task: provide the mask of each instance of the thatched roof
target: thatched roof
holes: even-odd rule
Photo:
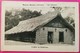
[[[46,24],[52,20],[53,19],[57,17],[58,15],[60,16],[63,21],[63,24],[69,28],[69,29],[74,30],[74,29],[68,22],[67,23],[65,19],[63,19],[61,15],[58,14],[60,13],[55,11],[54,12],[50,12],[40,16],[33,18],[22,21],[20,21],[18,25],[9,30],[4,33],[7,34],[11,34],[23,32],[28,32],[33,31],[37,28]]]
[[[55,12],[49,12],[43,15],[33,18],[22,21],[20,21],[18,25],[9,30],[4,33],[7,34],[11,34],[23,32],[28,31],[29,32],[30,31],[34,31],[35,29],[36,28],[47,23],[53,19],[57,16],[58,12],[54,11]]]

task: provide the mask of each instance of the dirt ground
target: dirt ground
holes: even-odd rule
[[[39,45],[39,44],[27,42],[23,42],[10,40],[5,40],[5,45]],[[58,43],[60,44],[42,44],[45,45],[66,45],[64,46],[70,45],[71,46],[72,45],[73,47],[74,43],[72,44],[64,44]]]

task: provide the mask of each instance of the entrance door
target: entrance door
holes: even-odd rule
[[[53,32],[48,32],[48,37],[47,35],[48,43],[53,43]]]
[[[64,42],[64,32],[59,32],[59,42]]]

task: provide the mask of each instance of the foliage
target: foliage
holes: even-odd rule
[[[7,11],[5,13],[5,31],[10,29],[15,26],[18,25],[18,24],[20,21],[32,18],[42,15],[41,12],[40,10],[40,12],[36,11],[27,10],[25,9],[21,9],[23,10],[19,10]]]
[[[69,23],[74,27],[75,27],[75,23],[73,18],[68,16],[64,19]]]

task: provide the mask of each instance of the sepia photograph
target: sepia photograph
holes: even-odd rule
[[[4,45],[6,46],[2,47],[2,50],[15,51],[17,49],[18,49],[17,52],[20,48],[20,50],[21,51],[26,51],[24,50],[33,51],[40,51],[41,48],[41,51],[67,51],[67,50],[70,51],[78,51],[78,34],[77,29],[78,29],[77,25],[78,27],[78,13],[75,12],[79,12],[78,11],[77,7],[78,9],[77,3],[69,3],[68,5],[65,3],[46,3],[48,2],[44,3],[39,3],[35,2],[31,3],[25,2],[25,3],[23,2],[19,3],[15,2],[10,2],[12,3],[12,7],[10,4],[11,3],[3,2],[3,22],[2,26],[3,24],[3,30],[4,28],[2,35],[3,33],[2,40],[2,46]],[[63,50],[63,46],[65,48],[66,46],[66,49]],[[25,48],[28,48],[29,46],[29,49],[25,49]],[[60,49],[62,46],[62,50]],[[21,48],[23,48],[24,46],[24,49],[22,49]],[[68,48],[70,49],[67,49]]]
[[[60,11],[62,10],[62,7],[55,7],[51,7],[52,10],[55,10],[50,12],[49,11],[45,14],[44,15],[41,13],[42,11],[40,8],[41,12],[40,10],[39,12],[35,10],[35,11],[32,12],[32,11],[28,9],[28,10],[23,8],[21,11],[17,10],[7,11],[5,13],[5,37],[6,43],[4,44],[8,44],[9,41],[7,40],[16,41],[30,43],[46,44],[53,44],[57,43],[60,44],[58,43],[67,44],[74,44],[75,40],[75,30],[74,26],[75,28],[75,22],[74,24],[75,20],[74,22],[74,17],[70,17],[72,16],[76,16],[74,14],[74,10],[72,14],[72,12],[70,12],[64,19],[62,16]],[[64,10],[62,11],[66,11],[71,9],[72,10],[73,10],[76,8],[64,7],[63,6]],[[10,43],[12,44],[16,44],[16,42],[14,43]]]

